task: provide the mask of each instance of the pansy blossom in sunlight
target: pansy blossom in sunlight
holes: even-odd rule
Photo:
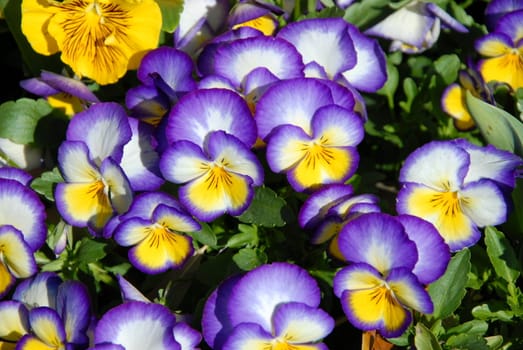
[[[123,146],[131,140],[132,132],[124,110],[121,106],[114,103],[100,103],[94,105],[87,110],[76,115],[69,124],[67,131],[67,140],[62,143],[58,152],[59,167],[65,182],[58,184],[55,191],[55,197],[58,210],[66,222],[74,226],[87,227],[98,233],[115,213],[123,213],[128,209],[132,199],[132,189],[128,179],[120,165],[123,153]]]
[[[329,183],[342,183],[351,177],[357,169],[359,157],[356,147],[362,140],[364,135],[362,118],[352,110],[336,104],[330,89],[318,80],[309,78],[280,81],[269,88],[258,103],[255,116],[259,134],[267,143],[267,161],[272,171],[286,173],[289,182],[296,191],[310,190]],[[314,99],[308,98],[315,95]]]
[[[460,139],[452,141],[434,141],[424,145],[408,156],[401,170],[399,179],[402,184],[397,200],[397,213],[415,215],[433,223],[452,251],[456,251],[474,245],[480,238],[479,227],[502,224],[506,220],[509,205],[506,201],[506,193],[514,188],[515,184],[516,169],[522,165],[523,161],[517,156],[509,152],[496,149],[492,146],[484,147],[475,146],[464,140]]]
[[[364,32],[366,35],[381,37],[392,41],[390,48],[391,52],[399,50],[408,54],[417,54],[431,48],[437,42],[442,28],[448,28],[460,33],[467,33],[468,29],[437,5],[435,3],[416,0],[408,3],[394,12],[390,15]]]
[[[179,197],[181,202],[193,216],[203,221],[211,221],[226,213],[234,216],[239,215],[249,206],[254,194],[254,186],[260,186],[263,182],[263,170],[261,164],[249,148],[236,137],[221,131],[215,131],[208,135],[203,149],[192,142],[185,140],[175,142],[162,155],[160,162],[160,168],[165,178],[170,182],[184,184],[179,190]]]
[[[162,23],[161,13],[158,4],[152,0],[145,0],[133,2],[122,0],[67,0],[62,2],[50,0],[23,0],[22,5],[22,18],[21,29],[34,50],[42,55],[51,55],[61,51],[61,60],[72,68],[73,72],[79,77],[88,77],[102,85],[115,83],[130,69],[136,69],[142,57],[147,51],[157,47]]]
[[[265,35],[269,36],[274,34],[278,27],[278,21],[277,16],[282,15],[284,11],[280,8],[267,2],[253,1],[239,1],[230,11],[227,22],[231,29],[235,29],[248,26],[258,30]]]
[[[478,62],[478,68],[486,82],[496,81],[501,83],[505,83],[514,91],[523,86],[523,9],[506,14],[499,19],[497,23],[494,31],[478,39],[475,43],[475,48],[484,58]]]
[[[270,349],[274,350],[291,348],[296,349],[327,349],[321,341],[333,330],[334,321],[326,312],[319,308],[321,299],[320,290],[316,282],[303,268],[287,263],[274,263],[263,265],[242,276],[234,276],[223,282],[209,297],[204,307],[202,319],[203,338],[214,350],[229,349],[251,349],[255,350]]]
[[[402,216],[396,217],[380,213],[367,213],[349,221],[342,229],[339,235],[339,249],[344,258],[350,265],[338,271],[333,280],[334,293],[341,301],[343,309],[349,321],[356,327],[365,331],[378,330],[383,337],[398,337],[408,328],[412,320],[412,310],[427,314],[433,313],[433,304],[425,286],[439,278],[445,271],[450,258],[450,251],[432,224],[413,216]]]
[[[14,168],[0,168],[0,294],[0,298],[7,294],[18,278],[27,278],[38,272],[34,254],[45,242],[47,230],[45,225],[46,213],[45,208],[38,196],[29,186],[32,179],[30,175],[21,170]]]
[[[114,239],[121,246],[132,246],[128,254],[130,262],[137,268],[143,272],[151,274],[161,273],[172,267],[180,267],[193,253],[192,239],[185,233],[199,230],[200,226],[193,218],[186,213],[177,200],[162,192],[148,192],[140,195],[135,198],[130,208],[124,215],[120,216],[120,224],[115,228]]]

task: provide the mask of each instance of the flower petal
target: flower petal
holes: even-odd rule
[[[38,307],[30,310],[29,315],[29,321],[33,332],[38,339],[48,346],[56,348],[59,348],[64,346],[66,342],[66,334],[62,320],[56,311],[47,307]]]
[[[66,338],[68,343],[72,343],[78,345],[87,344],[89,340],[86,334],[86,331],[91,321],[92,313],[89,293],[85,285],[78,281],[70,281],[63,282],[58,289],[56,310],[61,316],[65,328]]]
[[[497,186],[491,180],[484,179],[466,185],[460,192],[462,200],[462,210],[472,221],[477,227],[493,226],[501,224],[505,222],[507,217],[507,206],[503,194]]]
[[[326,337],[334,329],[334,321],[331,316],[322,310],[302,303],[294,302],[279,304],[275,310],[272,317],[273,325],[273,332],[276,337],[283,338],[291,344],[295,344],[312,343],[317,342]]]
[[[412,271],[417,277],[420,282],[427,285],[433,282],[443,275],[446,269],[451,257],[449,248],[444,241],[435,227],[430,223],[417,217],[408,215],[401,215],[396,218],[403,226],[410,240],[415,242],[418,253],[418,260]]]
[[[404,230],[403,226],[393,217],[389,215],[381,213],[370,213],[363,214],[348,222],[342,229],[339,235],[339,245],[341,252],[346,260],[357,263],[366,263],[372,266],[385,276],[392,268],[403,267],[412,269],[418,259],[418,255],[415,243],[410,240]]]
[[[260,325],[253,323],[242,323],[234,328],[224,345],[222,349],[236,349],[263,350],[268,348],[272,348],[272,344],[273,338],[270,333],[264,330]]]
[[[462,184],[468,170],[470,159],[469,155],[463,150],[450,142],[444,141],[433,141],[420,147],[410,154],[405,161],[403,166],[400,171],[399,180],[404,183],[409,182],[419,183],[441,191],[456,191]]]
[[[320,300],[320,290],[315,280],[309,275],[307,271],[298,266],[287,263],[273,263],[271,264],[263,265],[249,272],[236,284],[228,304],[228,311],[233,325],[237,325],[243,322],[253,322],[261,325],[264,330],[269,331],[272,329],[271,322],[272,315],[277,305],[288,302],[300,302],[308,305],[312,307],[318,307]]]
[[[67,131],[67,140],[74,141],[81,141],[85,143],[89,151],[90,159],[94,161],[99,165],[105,158],[110,157],[117,161],[121,161],[123,146],[130,140],[132,135],[127,116],[123,107],[117,103],[107,102],[94,104],[88,109],[75,115],[69,124]]]
[[[224,89],[205,89],[201,90],[196,90],[183,96],[173,108],[168,117],[166,129],[167,140],[170,144],[176,141],[183,140],[188,140],[202,147],[208,134],[214,131],[221,130],[235,136],[243,142],[247,147],[251,147],[256,142],[256,126],[249,109],[245,100],[236,93],[232,91]]]
[[[442,109],[453,118],[456,119],[454,123],[457,129],[465,131],[470,129],[474,127],[475,123],[466,106],[465,101],[465,90],[459,84],[455,83],[448,86],[445,90],[442,95],[441,102]]]
[[[13,293],[12,299],[19,301],[27,305],[46,306],[55,309],[56,305],[56,297],[59,285],[62,283],[62,279],[54,272],[40,272],[32,278],[20,282]]]
[[[12,342],[16,342],[25,334],[29,333],[28,311],[24,304],[20,302],[11,300],[8,300],[0,302],[0,318],[2,321],[0,324],[0,339]]]
[[[172,328],[175,323],[175,318],[168,308],[162,305],[151,303],[147,303],[136,301],[130,301],[112,308],[104,314],[98,323],[94,332],[94,340],[95,344],[109,343],[121,345],[127,350],[159,349],[172,350],[180,350],[180,346],[175,341],[172,332]]]
[[[351,196],[354,191],[351,185],[341,184],[331,184],[323,187],[309,196],[301,207],[298,216],[299,225],[303,228],[309,228],[315,226],[326,217],[330,208],[336,204]]]

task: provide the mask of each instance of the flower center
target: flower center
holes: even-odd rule
[[[437,208],[447,217],[453,217],[461,213],[460,199],[457,192],[447,191],[449,192],[444,192],[438,193],[433,195],[430,201],[431,205],[435,208]]]

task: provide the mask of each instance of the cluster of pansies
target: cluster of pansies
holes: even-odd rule
[[[452,255],[479,242],[482,228],[503,224],[510,213],[512,195],[523,160],[512,152],[459,139],[429,142],[410,153],[399,171],[398,190],[395,195],[397,215],[382,212],[377,194],[359,193],[354,181],[362,156],[358,149],[365,138],[365,125],[370,119],[364,97],[377,93],[388,82],[387,57],[376,37],[392,40],[390,50],[408,54],[420,53],[434,46],[443,27],[464,34],[468,29],[435,4],[412,0],[364,31],[342,18],[304,18],[288,21],[299,2],[278,5],[261,1],[240,1],[232,6],[225,0],[185,0],[171,44],[158,45],[166,10],[153,0],[23,1],[21,29],[34,50],[44,56],[58,53],[69,74],[42,71],[40,76],[22,81],[21,86],[67,116],[67,128],[55,156],[58,177],[46,202],[31,188],[32,175],[7,164],[0,171],[0,348],[27,349],[196,349],[203,340],[212,349],[327,349],[324,339],[334,330],[335,322],[322,306],[324,292],[315,277],[297,263],[272,261],[217,283],[201,305],[201,324],[196,313],[186,318],[144,294],[116,272],[122,301],[95,311],[87,284],[47,271],[40,271],[37,252],[48,247],[57,258],[74,244],[75,236],[65,229],[55,241],[48,240],[47,211],[56,215],[73,231],[124,252],[138,276],[152,278],[183,269],[199,254],[196,232],[207,229],[216,221],[238,218],[249,210],[258,192],[277,178],[290,196],[296,195],[296,226],[310,236],[309,244],[319,246],[333,270],[328,288],[352,326],[363,331],[377,331],[385,338],[395,338],[405,333],[417,314],[430,315],[435,308],[427,287],[444,275]],[[490,33],[476,41],[478,53],[485,56],[476,69],[461,73],[461,85],[453,85],[443,94],[443,109],[458,119],[458,127],[466,129],[473,125],[464,105],[465,89],[494,104],[492,88],[485,83],[495,80],[516,89],[523,86],[521,12],[506,1],[494,1],[487,9]],[[115,83],[136,68],[136,77],[121,101],[106,101],[95,94],[98,87]],[[348,9],[353,1],[336,1],[337,9]],[[316,11],[328,6],[318,1]],[[27,170],[41,167],[32,163]]]

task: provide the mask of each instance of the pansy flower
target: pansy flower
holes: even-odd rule
[[[305,75],[309,77],[317,77],[337,81],[344,84],[353,86],[359,90],[370,92],[376,92],[386,81],[385,56],[382,50],[376,41],[361,34],[357,28],[340,18],[318,18],[304,20],[290,23],[280,30],[277,36],[292,43],[303,57],[305,65]]]
[[[352,219],[364,213],[373,212],[379,212],[378,198],[374,195],[368,194],[354,195],[352,185],[340,184],[326,185],[311,194],[306,200],[300,209],[298,216],[298,222],[302,228],[312,231],[311,243],[316,244],[322,244],[329,241],[328,252],[340,260],[344,260],[338,248],[338,234],[343,226]]]
[[[33,253],[41,247],[45,242],[47,231],[45,224],[46,215],[45,208],[38,196],[29,186],[32,176],[17,168],[0,168],[0,257],[0,298],[7,294],[18,278],[28,278],[37,272],[37,266]]]
[[[263,169],[257,158],[240,139],[223,131],[215,131],[208,135],[203,149],[194,143],[186,140],[175,142],[163,153],[160,162],[160,168],[165,178],[174,183],[184,184],[179,189],[179,197],[181,202],[193,216],[203,221],[211,221],[225,213],[235,216],[240,214],[249,206],[254,194],[253,187],[261,185],[263,181]]]
[[[491,89],[485,82],[479,72],[473,68],[459,71],[459,83],[454,83],[448,86],[444,91],[441,98],[441,108],[454,119],[454,125],[457,129],[462,131],[469,130],[475,127],[475,123],[467,108],[466,101],[466,92],[468,91],[473,95],[494,105],[495,103]]]
[[[177,201],[166,194],[161,193],[149,192],[136,197],[128,212],[119,218],[121,222],[115,230],[114,239],[121,246],[132,246],[128,253],[130,262],[141,271],[151,274],[161,273],[172,267],[180,267],[193,253],[192,239],[184,233],[200,230],[200,225],[190,216],[185,211]]]
[[[485,20],[487,27],[490,31],[494,31],[497,23],[499,19],[505,15],[515,11],[523,9],[523,3],[517,0],[492,0],[486,5],[485,12]]]
[[[157,46],[161,29],[161,13],[158,4],[152,0],[133,2],[118,0],[93,0],[79,1],[69,0],[61,2],[25,0],[22,3],[22,31],[35,51],[44,55],[51,55],[61,51],[61,59],[65,64],[69,65],[77,76],[90,78],[102,85],[115,83],[130,69],[136,69],[144,54]]]
[[[71,78],[48,71],[43,70],[39,78],[32,78],[20,81],[20,86],[26,90],[36,95],[44,97],[52,107],[63,111],[65,115],[71,117],[75,114],[87,108],[89,104],[100,102],[96,95],[83,83],[80,80]]]
[[[119,164],[123,154],[123,146],[131,139],[132,133],[125,112],[121,106],[114,103],[99,103],[76,115],[70,123],[67,132],[67,140],[62,143],[58,152],[59,167],[65,182],[58,184],[55,191],[55,197],[58,210],[66,222],[72,225],[80,227],[88,227],[96,232],[100,231],[108,220],[116,213],[124,213],[128,208],[132,199],[132,191],[128,180]]]
[[[467,28],[434,3],[415,0],[407,4],[394,12],[383,20],[365,31],[365,34],[392,40],[390,51],[401,51],[409,54],[422,52],[432,47],[437,41],[440,34],[441,28],[449,28],[460,33],[464,33],[468,32]]]
[[[495,81],[505,83],[513,89],[514,91],[523,86],[523,39],[523,10],[518,10],[503,16],[497,23],[495,31],[484,36],[476,41],[475,47],[480,55],[487,57],[479,61],[478,68],[486,82]]]
[[[339,247],[344,259],[352,264],[336,272],[333,282],[334,293],[340,298],[344,312],[351,323],[363,331],[377,330],[385,337],[395,337],[401,335],[411,323],[413,310],[429,314],[433,312],[433,304],[423,284],[432,282],[443,274],[450,259],[450,251],[432,224],[415,217],[396,218],[383,213],[367,213],[349,221],[342,229],[339,236]],[[432,244],[423,244],[424,240],[429,240]],[[431,263],[437,261],[437,266]]]
[[[498,150],[493,147],[481,148],[470,145],[465,139],[457,141],[433,141],[419,148],[408,156],[400,172],[399,180],[403,184],[397,198],[397,211],[401,214],[411,214],[422,218],[434,224],[453,252],[475,244],[480,238],[479,228],[490,225],[499,225],[507,219],[507,203],[499,182],[515,186],[515,169],[522,164],[521,159],[510,152]]]
[[[192,90],[197,86],[192,76],[194,65],[190,57],[185,52],[169,47],[161,47],[147,53],[143,58],[137,71],[137,76],[141,84],[128,90],[126,96],[126,105],[130,110],[131,115],[153,125],[158,125],[163,116],[170,110],[171,106],[177,102],[180,96]]]
[[[296,191],[309,190],[330,183],[342,183],[351,177],[357,169],[359,157],[356,147],[364,137],[363,122],[360,116],[351,110],[336,104],[329,88],[316,79],[293,79],[278,82],[267,90],[258,103],[255,117],[260,135],[267,143],[267,161],[272,171],[286,173],[289,182]],[[307,96],[316,96],[312,100]]]
[[[318,308],[321,300],[320,291],[316,282],[303,268],[287,263],[274,263],[261,266],[240,277],[232,277],[220,285],[210,296],[205,304],[202,319],[203,338],[214,349],[279,349],[283,348],[312,349],[325,349],[325,345],[320,341],[331,332],[334,326],[334,321],[327,313]]]
[[[94,343],[93,350],[112,349],[138,350],[149,349],[181,350],[180,344],[176,342],[173,332],[173,328],[176,323],[175,317],[168,308],[159,304],[136,301],[129,301],[112,308],[106,312],[98,322],[94,331]]]

